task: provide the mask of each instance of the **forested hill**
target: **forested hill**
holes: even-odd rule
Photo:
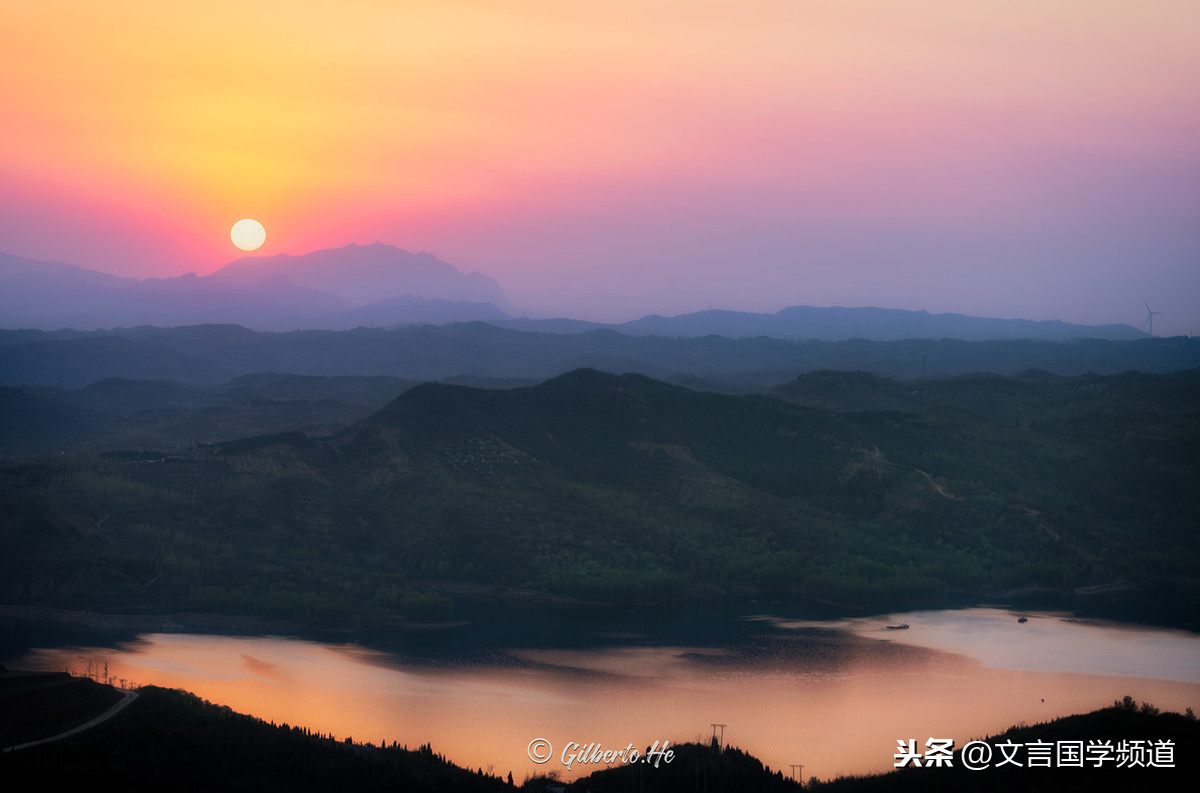
[[[69,738],[0,755],[0,770],[10,778],[37,779],[51,789],[79,789],[98,777],[123,790],[235,790],[247,793],[284,791],[340,791],[396,793],[545,793],[550,790],[593,791],[692,791],[698,762],[706,767],[706,788],[714,790],[796,793],[803,789],[746,752],[728,746],[723,752],[709,746],[668,741],[662,754],[636,765],[613,765],[567,785],[558,780],[564,769],[557,762],[541,776],[521,778],[507,769],[474,770],[454,764],[428,743],[412,749],[395,743],[376,745],[315,733],[306,726],[276,725],[208,702],[184,691],[144,685],[126,709],[108,722]],[[53,675],[0,674],[0,692],[25,707],[0,712],[0,746],[16,744],[44,720],[28,713],[40,707],[43,713],[80,710],[87,705],[86,696],[120,699],[120,693],[92,681]],[[518,746],[511,763],[518,768],[528,763]],[[630,770],[636,771],[637,786],[630,785]],[[458,757],[457,763],[470,763],[471,757]]]
[[[556,780],[549,776],[521,779],[505,769],[473,770],[455,765],[428,744],[412,749],[391,743],[378,746],[314,734],[308,727],[269,723],[204,701],[184,691],[144,686],[130,705],[107,722],[67,739],[0,755],[0,771],[8,778],[38,779],[49,789],[80,789],[101,778],[123,790],[374,791],[493,793],[545,793]],[[1081,792],[1114,789],[1193,791],[1197,775],[1200,728],[1193,714],[1163,713],[1152,705],[1126,697],[1112,707],[1029,726],[1022,725],[986,739],[992,760],[967,767],[959,744],[951,757],[882,774],[815,781],[806,774],[803,788],[843,793],[889,793],[893,791],[1007,791],[1025,789]],[[801,783],[737,746],[667,741],[671,754],[650,762],[609,765],[569,784],[568,791],[671,793],[694,790],[793,793],[802,789]],[[39,677],[10,674],[9,698],[24,706],[2,713],[0,736],[5,744],[16,743],[44,718],[29,719],[30,706],[53,704],[54,716],[87,704],[78,693],[74,702]],[[101,696],[120,697],[110,688],[82,680],[67,680],[56,686]],[[1062,757],[1047,755],[1046,767],[1033,767],[1031,748],[1037,746],[1066,747]],[[1072,744],[1080,745],[1079,765],[1069,766]],[[1006,752],[1014,761],[1002,765]],[[470,757],[454,760],[469,765]]]
[[[579,369],[530,388],[494,391],[436,384],[417,385],[349,434],[354,439],[379,437],[379,426],[403,429],[403,438],[397,450],[418,465],[519,481],[536,469],[549,476],[565,476],[573,481],[609,485],[662,500],[673,499],[685,481],[696,478],[741,494],[734,501],[750,501],[754,492],[850,503],[854,499],[834,497],[847,469],[858,463],[871,440],[861,421],[800,408],[766,397],[740,397],[690,390],[635,374],[615,375]],[[456,449],[490,450],[497,458],[496,465],[476,464],[472,455]],[[510,459],[509,471],[499,460]]]
[[[1195,622],[1200,514],[1200,371],[1164,375],[979,377],[905,385],[852,373],[812,373],[792,382],[773,396],[735,396],[690,390],[643,377],[580,369],[531,387],[494,391],[439,384],[416,385],[361,423],[322,440],[294,432],[240,439],[167,455],[146,452],[23,460],[0,468],[1,539],[6,544],[0,602],[149,611],[225,612],[322,622],[371,621],[454,613],[443,593],[470,587],[500,595],[514,590],[611,603],[770,592],[857,609],[944,603],[953,597],[994,598],[1037,592],[1070,605],[1138,609],[1143,620]],[[854,393],[858,410],[831,411],[829,394]]]

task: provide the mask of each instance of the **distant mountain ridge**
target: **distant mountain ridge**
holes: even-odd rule
[[[1125,324],[1094,326],[1067,323],[1060,320],[1043,321],[975,317],[954,313],[940,314],[902,309],[792,306],[772,314],[716,310],[709,310],[668,317],[652,314],[617,326],[563,319],[532,320],[524,319],[500,320],[494,324],[521,330],[561,333],[577,333],[606,328],[633,335],[656,335],[672,337],[699,337],[713,335],[735,338],[767,337],[796,340],[840,341],[858,338],[876,341],[950,338],[969,341],[1036,339],[1064,341],[1086,338],[1129,340],[1149,337],[1145,332]]]
[[[464,274],[452,265],[427,252],[413,253],[378,242],[363,246],[351,244],[341,248],[316,251],[302,255],[248,256],[230,263],[207,277],[214,282],[250,286],[263,282],[266,278],[285,277],[293,284],[334,294],[351,306],[366,306],[384,298],[407,296],[474,303],[490,303],[504,311],[514,311],[497,281],[479,272]]]
[[[320,376],[387,376],[419,381],[461,377],[540,380],[582,367],[634,373],[716,389],[772,386],[808,371],[830,369],[867,372],[898,379],[941,377],[988,371],[1007,375],[1037,368],[1060,375],[1130,371],[1165,372],[1200,367],[1200,340],[1183,337],[1113,341],[1092,339],[1072,342],[1029,340],[965,342],[960,340],[848,341],[800,341],[759,337],[736,339],[726,337],[674,338],[625,334],[609,329],[573,334],[524,332],[479,322],[391,329],[314,330],[279,333],[255,332],[233,324],[167,328],[143,327],[114,331],[0,331],[0,385],[40,385],[78,387],[109,377],[145,380],[168,379],[193,385],[215,386],[243,374],[268,371]]]
[[[87,330],[148,325],[175,327],[210,323],[239,324],[260,331],[308,329],[342,330],[359,326],[388,326],[504,319],[509,316],[501,306],[513,311],[497,282],[477,272],[465,274],[428,253],[415,254],[377,243],[315,252],[302,256],[245,257],[204,278],[192,273],[172,278],[124,278],[64,263],[38,261],[0,253],[0,327]]]
[[[654,314],[616,325],[568,319],[520,319],[497,281],[479,272],[464,273],[430,253],[413,253],[378,242],[317,251],[302,255],[249,256],[233,261],[205,278],[192,274],[162,279],[123,278],[68,264],[39,261],[0,253],[0,327],[92,330],[143,326],[174,327],[207,324],[238,324],[257,331],[326,330],[482,321],[515,330],[568,335],[606,329],[633,336],[763,338],[805,341],[956,339],[967,341],[1101,339],[1124,342],[1149,337],[1144,331],[1125,324],[1090,326],[1063,322],[989,318],[896,309],[790,306],[773,314],[710,310],[669,317]]]

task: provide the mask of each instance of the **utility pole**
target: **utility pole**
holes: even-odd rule
[[[803,785],[803,778],[802,776],[803,764],[791,764],[791,767],[793,775],[793,779],[796,780],[797,776],[797,769],[799,769],[799,782],[802,787]]]
[[[718,744],[718,748],[723,748],[723,736],[724,728],[728,725],[717,723],[711,723],[713,730],[713,741]],[[717,741],[717,728],[720,728],[720,742]]]

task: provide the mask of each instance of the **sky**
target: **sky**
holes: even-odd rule
[[[207,274],[241,255],[228,238],[238,218],[256,217],[268,230],[262,254],[293,253],[380,241],[488,274],[531,316],[563,315],[608,321],[713,308],[772,312],[789,305],[867,305],[980,315],[1143,325],[1150,303],[1156,335],[1200,334],[1200,3],[1190,0],[558,0],[389,0],[204,2],[1,0],[0,251],[138,277]]]

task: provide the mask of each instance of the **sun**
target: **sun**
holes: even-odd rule
[[[262,224],[255,219],[245,218],[234,224],[230,232],[230,237],[234,245],[244,251],[253,251],[262,246],[265,241],[266,233]]]

